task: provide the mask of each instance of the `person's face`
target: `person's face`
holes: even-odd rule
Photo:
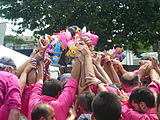
[[[16,74],[17,70],[16,68],[8,65],[8,66],[5,67],[4,70],[13,74]]]
[[[47,120],[56,120],[55,116],[55,112],[53,108],[52,107],[48,107],[50,108],[47,108],[49,115],[47,118]]]

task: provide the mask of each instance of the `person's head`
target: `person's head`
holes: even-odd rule
[[[0,70],[9,72],[15,74],[16,74],[16,66],[13,60],[9,57],[3,56],[5,57],[1,57],[0,60]]]
[[[138,88],[133,91],[132,92],[129,98],[129,102],[132,109],[136,111],[141,113],[145,113],[148,109],[153,108],[154,108],[155,104],[155,98],[153,93],[152,92],[152,91],[145,87],[141,87],[143,88]]]
[[[55,117],[55,112],[51,105],[44,103],[40,103],[36,105],[33,109],[31,114],[32,120],[56,120]]]
[[[127,87],[138,86],[139,85],[138,76],[132,72],[125,72],[120,79],[120,80],[122,84],[121,83],[122,88]]]
[[[92,104],[92,108],[93,114],[96,119],[97,120],[119,120],[121,117],[121,103],[119,97],[115,94],[111,92],[108,92],[104,91],[106,92],[101,92],[97,95],[96,96],[93,101]]]
[[[53,97],[58,97],[58,96],[61,92],[62,90],[62,86],[59,80],[53,79],[48,79],[50,80],[46,80],[43,85],[42,88],[42,95],[45,95]]]
[[[60,80],[61,84],[62,82],[63,87],[71,76],[71,73],[65,73],[61,75],[56,79]]]
[[[156,100],[157,108],[157,115],[160,120],[160,92],[157,96],[157,102]]]
[[[86,91],[82,93],[79,98],[79,102],[80,106],[84,111],[88,113],[91,112],[92,112],[91,105],[92,102],[95,96],[95,94],[89,91]]]

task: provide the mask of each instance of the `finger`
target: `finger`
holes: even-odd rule
[[[85,80],[89,79],[87,80],[92,80],[94,78],[92,77],[88,77],[90,76],[86,77],[85,76]]]
[[[90,71],[89,74],[91,77],[95,77]]]
[[[86,81],[85,84],[86,85],[87,85],[93,82],[91,79],[90,81]]]
[[[124,90],[121,90],[121,94],[125,95],[125,94]]]
[[[117,90],[117,94],[120,96],[121,96],[121,92],[118,88]]]

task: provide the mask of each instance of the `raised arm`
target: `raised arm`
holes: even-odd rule
[[[19,77],[20,83],[20,88],[22,93],[23,93],[24,87],[26,83],[27,79],[27,76],[30,70],[32,69],[36,69],[36,61],[34,60],[30,60],[28,64],[27,64],[25,68],[21,74],[20,79]]]
[[[108,56],[106,56],[106,64],[108,68],[109,71],[110,69],[111,74],[110,72],[111,79],[112,77],[112,82],[116,84],[121,85],[121,83],[118,75],[114,67],[113,68],[114,61],[115,60],[113,60]]]
[[[9,113],[8,120],[19,120],[20,116],[20,111],[16,109],[11,109]]]
[[[104,86],[104,84],[100,81],[102,80],[100,80],[93,75],[94,74],[89,73],[90,76],[88,77],[86,77],[87,82],[86,83],[87,86],[94,85],[96,85],[98,87],[99,91],[107,91],[107,90]]]
[[[96,57],[97,58],[93,58],[93,62],[100,74],[102,75],[104,79],[104,83],[110,83],[111,85],[112,82],[109,77],[108,75],[104,70],[100,63],[101,63],[101,57],[102,57],[100,53],[98,53]]]
[[[160,75],[160,68],[159,68],[157,59],[154,57],[150,57],[149,59],[152,63],[153,68],[154,68],[159,75]]]

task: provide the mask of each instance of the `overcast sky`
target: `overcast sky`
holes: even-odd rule
[[[6,26],[7,26],[6,30],[5,35],[12,35],[16,36],[17,34],[11,30],[14,29],[12,30],[17,30],[18,28],[18,26],[17,25],[13,25],[12,26],[11,21],[4,19],[0,18],[0,22],[6,22]],[[33,34],[33,32],[29,30],[27,30],[21,34],[24,36],[32,36]],[[19,36],[20,36],[20,35],[19,34]]]

